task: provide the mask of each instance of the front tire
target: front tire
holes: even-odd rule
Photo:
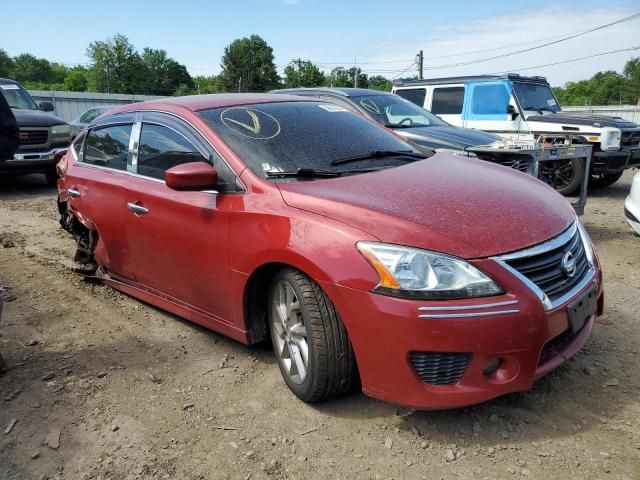
[[[45,175],[46,181],[48,186],[56,186],[58,181],[59,177],[56,171],[55,170],[53,171],[49,171],[45,173]]]
[[[620,179],[624,173],[624,171],[619,172],[611,174],[590,174],[589,185],[600,188],[606,187],[611,185]]]
[[[561,194],[565,196],[571,195],[578,191],[584,176],[584,166],[583,159],[575,158],[570,160],[549,162],[544,162],[542,168],[542,177],[551,182],[555,181],[555,189]]]
[[[322,401],[339,395],[348,391],[353,387],[357,375],[354,354],[346,331],[333,304],[317,283],[301,272],[288,267],[280,271],[272,281],[269,296],[268,318],[271,337],[278,364],[285,381],[294,394],[302,400],[309,403]]]

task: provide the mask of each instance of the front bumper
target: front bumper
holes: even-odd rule
[[[54,171],[56,163],[66,152],[68,147],[56,148],[41,152],[37,151],[32,152],[26,151],[16,153],[13,159],[0,161],[0,174],[16,174],[39,173],[44,173]]]
[[[598,297],[598,314],[602,313],[603,299],[601,272],[597,269],[592,281],[571,299],[553,310],[545,311],[542,303],[533,292],[509,272],[491,260],[483,260],[475,263],[503,286],[511,286],[507,294],[496,297],[445,302],[447,307],[464,307],[458,310],[467,313],[490,311],[481,305],[502,304],[489,310],[499,312],[491,316],[448,318],[420,318],[421,308],[435,306],[442,307],[445,303],[398,299],[329,284],[322,285],[334,302],[347,328],[355,353],[364,392],[372,397],[418,409],[440,409],[461,407],[482,402],[512,392],[525,391],[531,388],[535,380],[562,364],[584,345],[590,333],[594,318],[590,318],[577,334],[571,334],[566,305],[595,284]],[[412,360],[412,352],[439,352],[445,355],[458,352],[470,353],[469,359],[458,383],[446,385],[428,384],[420,377]],[[500,367],[492,374],[487,376],[482,372],[490,362],[500,358]],[[455,367],[456,360],[450,360]]]
[[[624,147],[617,151],[610,151],[606,152],[600,151],[594,151],[592,162],[592,173],[600,174],[601,173],[606,173],[611,174],[618,173],[628,168],[636,166],[640,166],[640,148],[632,147],[634,148]]]

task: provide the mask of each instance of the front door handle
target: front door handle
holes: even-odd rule
[[[81,193],[78,191],[74,189],[67,189],[67,192],[70,197],[72,197],[76,198],[81,196]]]
[[[142,215],[146,214],[150,211],[148,209],[142,206],[135,203],[127,203],[127,208],[131,211],[137,214]]]

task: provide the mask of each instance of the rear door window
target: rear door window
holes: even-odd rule
[[[181,164],[206,160],[194,145],[179,133],[168,127],[154,124],[144,123],[142,127],[138,157],[138,174],[158,179],[164,180],[165,170]]]
[[[433,97],[431,109],[430,111],[436,115],[457,114],[461,114],[463,109],[464,89],[463,85],[458,87],[445,87],[435,88],[433,92]]]
[[[424,105],[426,94],[426,89],[422,88],[416,88],[414,89],[405,89],[397,90],[395,93],[399,96],[421,107],[424,107]]]
[[[131,124],[109,126],[93,129],[87,134],[84,144],[84,151],[83,162],[89,164],[123,171],[127,171],[127,161],[129,141],[133,124]]]

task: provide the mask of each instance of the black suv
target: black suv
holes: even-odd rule
[[[71,128],[66,122],[48,113],[53,111],[53,105],[49,102],[43,102],[38,105],[24,87],[14,80],[0,78],[0,93],[4,96],[15,115],[20,132],[20,146],[13,158],[5,159],[0,157],[0,175],[19,175],[33,173],[44,173],[49,184],[55,184],[57,177],[55,167],[58,159],[62,157],[70,144]]]

